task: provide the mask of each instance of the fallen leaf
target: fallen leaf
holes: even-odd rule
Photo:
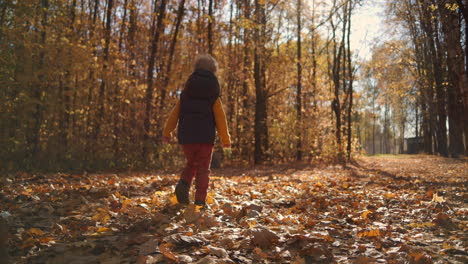
[[[381,236],[381,233],[379,229],[374,229],[372,230],[364,231],[357,233],[358,237],[362,238],[363,237],[377,237]]]
[[[431,222],[426,222],[422,223],[411,223],[407,225],[410,227],[416,228],[427,227],[431,227],[435,226],[435,224]]]
[[[217,264],[217,259],[213,257],[209,256],[207,256],[203,258],[196,262],[195,264]]]
[[[55,240],[51,237],[42,237],[44,238],[40,238],[39,241],[41,243],[46,244],[51,242]]]
[[[264,259],[262,260],[269,258],[269,255],[267,253],[263,252],[261,248],[256,247],[255,249],[254,247],[254,251],[253,249],[255,259],[261,260]]]
[[[31,237],[23,241],[21,245],[18,247],[21,249],[25,249],[33,246],[36,245],[37,242],[38,241]]]
[[[366,211],[362,213],[361,216],[363,219],[368,219],[368,215],[373,213],[371,212],[373,211]]]
[[[433,195],[432,202],[439,203],[443,203],[447,201],[443,198],[445,197],[440,196],[439,197],[437,193],[434,193]]]
[[[200,210],[200,208],[193,204],[191,204],[184,210],[183,214],[182,214],[187,224],[193,223],[199,219],[201,215]]]
[[[158,245],[159,244],[157,239],[149,239],[149,240],[142,244],[138,247],[139,253],[141,255],[149,255],[155,253],[159,253],[160,251]]]
[[[107,232],[111,230],[109,227],[101,227],[97,229],[97,232],[100,233]]]
[[[230,203],[226,203],[222,205],[222,209],[225,214],[231,217],[237,217],[237,216],[239,212],[235,211],[235,210]]]
[[[173,244],[177,244],[177,246],[187,247],[196,246],[201,246],[207,244],[208,242],[207,240],[199,236],[190,236],[178,234],[174,234],[165,238],[164,241],[170,243],[171,245]]]
[[[292,263],[293,264],[306,264],[305,258],[300,256],[297,256]]]
[[[210,251],[210,253],[220,258],[224,258],[228,257],[228,254],[226,250],[224,249],[211,246],[207,246],[207,247]]]
[[[105,224],[110,220],[110,216],[106,209],[100,208],[98,208],[99,212],[95,214],[91,217],[91,219],[97,222],[99,222],[103,224]]]
[[[160,244],[159,247],[160,252],[167,258],[173,261],[176,261],[177,263],[178,259],[177,256],[176,256],[171,252],[172,244],[173,243],[166,243],[164,244]]]
[[[175,195],[171,195],[170,198],[170,203],[171,205],[175,205],[178,204],[178,201],[176,196]]]
[[[351,263],[356,264],[371,264],[376,263],[375,259],[364,256],[360,256]]]
[[[457,225],[454,223],[452,221],[449,215],[444,213],[439,213],[434,220],[434,224],[435,223],[438,225],[448,229],[451,230],[457,229]]]
[[[425,198],[429,199],[433,198],[434,192],[434,190],[433,189],[429,189],[425,195]]]
[[[196,220],[196,226],[201,230],[205,230],[219,225],[218,221],[216,219],[216,218],[209,216],[205,215],[200,217]]]
[[[143,256],[139,256],[137,259],[137,264],[150,264],[159,263],[164,261],[164,258],[162,254],[157,254],[159,255],[151,256],[153,255]],[[115,261],[114,263],[116,263]],[[110,262],[109,264],[111,264]]]
[[[36,228],[30,228],[28,231],[29,235],[30,234],[41,236],[45,235],[46,233],[41,230],[42,229]]]
[[[428,255],[423,253],[416,252],[408,255],[409,260],[411,264],[432,264],[433,262],[431,256]]]
[[[179,263],[192,263],[193,261],[192,257],[191,257],[187,255],[178,255],[177,258]]]
[[[209,204],[214,204],[215,202],[214,198],[213,197],[213,192],[209,192],[207,195],[206,199],[206,203]]]
[[[262,248],[268,248],[277,243],[279,239],[279,237],[273,232],[267,228],[263,227],[258,227],[260,228],[255,228],[250,230],[252,236],[253,236],[252,240],[253,244],[261,247]]]

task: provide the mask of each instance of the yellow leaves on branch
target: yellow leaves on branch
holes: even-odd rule
[[[460,6],[456,3],[449,4],[451,3],[446,3],[445,5],[445,9],[446,8],[452,11],[456,11],[459,7]]]

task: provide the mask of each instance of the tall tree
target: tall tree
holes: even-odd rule
[[[105,90],[108,79],[108,68],[111,37],[112,17],[112,13],[114,1],[112,0],[108,0],[107,4],[106,27],[105,25],[104,44],[103,59],[102,70],[102,74],[99,92],[98,101],[98,113],[96,119],[96,125],[94,137],[94,141],[97,143],[103,121],[104,114],[105,108]]]
[[[34,92],[34,97],[36,101],[35,107],[33,115],[34,119],[34,126],[32,130],[30,142],[32,146],[32,150],[31,151],[33,158],[36,158],[39,151],[40,136],[42,120],[43,110],[42,108],[44,88],[46,83],[46,77],[44,69],[46,62],[46,49],[45,49],[47,38],[47,31],[49,20],[49,14],[48,16],[49,8],[49,0],[40,0],[40,7],[41,21],[40,42],[42,46],[39,52],[38,65],[39,71],[44,71],[38,74],[39,80],[40,83],[35,87]]]
[[[438,25],[437,21],[433,21],[434,14],[431,12],[431,8],[427,2],[423,1],[420,7],[422,27],[425,33],[425,37],[427,38],[432,70],[433,79],[435,84],[436,98],[437,120],[436,128],[437,148],[438,153],[444,156],[448,156],[447,144],[446,113],[445,104],[446,96],[443,84],[441,53],[440,43],[438,35]]]
[[[467,82],[463,56],[463,51],[461,43],[461,31],[462,27],[457,14],[455,10],[451,9],[450,1],[442,1],[438,3],[438,9],[441,20],[442,28],[444,39],[444,47],[446,51],[447,57],[448,76],[450,85],[447,86],[448,93],[447,104],[448,102],[449,131],[449,139],[450,145],[449,150],[452,157],[457,157],[464,153],[463,144],[463,133],[464,125],[468,120],[463,120],[463,118],[467,113],[463,105],[462,91]]]
[[[170,77],[172,72],[172,68],[176,46],[180,28],[185,12],[185,0],[181,0],[178,7],[177,11],[177,15],[176,22],[174,28],[171,42],[169,50],[169,56],[168,56],[164,72],[163,83],[161,87],[161,93],[159,105],[160,107],[160,113],[164,109],[166,97],[167,89],[170,81]]]
[[[302,122],[302,64],[301,41],[301,29],[302,25],[301,18],[301,11],[302,9],[301,4],[301,0],[297,0],[297,9],[296,11],[297,25],[297,81],[296,107],[297,115],[297,124],[298,124],[296,129],[297,133],[297,141],[296,146],[297,150],[296,157],[297,160],[302,160],[302,133],[303,129]]]
[[[348,75],[346,76],[347,80],[347,97],[348,99],[347,116],[347,158],[349,161],[351,159],[352,143],[352,120],[353,98],[353,91],[354,71],[354,67],[352,66],[351,51],[350,37],[351,33],[351,20],[353,5],[353,1],[349,0],[347,3],[348,6],[347,11],[349,11],[345,13],[345,18],[348,22],[347,23],[346,43],[347,47],[346,58],[346,62],[348,69],[347,71]]]
[[[238,134],[240,138],[238,141],[240,144],[241,151],[240,152],[242,156],[248,157],[250,152],[249,149],[249,138],[240,135],[245,135],[249,132],[251,127],[249,119],[247,112],[249,108],[249,77],[251,69],[252,64],[251,55],[252,50],[251,47],[251,30],[249,26],[245,25],[243,28],[243,32],[242,36],[243,40],[243,55],[242,74],[241,78],[242,82],[242,87],[241,100],[242,110],[240,119],[241,119],[238,123],[240,127],[240,130]],[[238,4],[242,7],[243,13],[243,17],[246,21],[250,21],[251,17],[251,5],[250,0],[239,0],[242,1]]]
[[[332,38],[333,48],[332,53],[333,57],[332,64],[332,78],[334,89],[333,95],[333,99],[331,104],[331,108],[335,116],[335,132],[337,151],[338,155],[337,156],[339,160],[343,160],[342,137],[342,108],[340,98],[341,89],[340,88],[342,81],[342,76],[341,72],[343,65],[343,61],[342,61],[344,46],[346,24],[343,24],[342,31],[342,37],[339,43],[336,38],[337,26],[332,18],[330,23],[332,30]],[[333,2],[336,7],[336,0]]]
[[[208,28],[207,32],[208,42],[208,53],[212,55],[213,55],[213,26],[214,22],[213,9],[213,0],[209,0],[208,15]]]
[[[166,0],[161,0],[160,4],[158,9],[156,2],[154,5],[154,16],[157,17],[156,21],[153,21],[152,25],[152,29],[150,30],[151,36],[151,44],[150,53],[148,58],[147,77],[147,86],[146,90],[145,103],[144,132],[143,147],[142,156],[145,161],[148,161],[148,149],[150,141],[151,127],[151,115],[153,103],[154,91],[154,85],[153,87],[156,55],[158,49],[160,36],[163,32],[164,26],[164,18],[166,10]]]
[[[255,118],[254,131],[255,143],[254,160],[255,164],[262,163],[266,158],[266,153],[268,149],[268,137],[267,114],[266,72],[265,58],[266,54],[265,48],[266,40],[266,29],[267,23],[265,11],[265,4],[263,1],[255,0],[255,21],[257,25],[254,30],[254,38],[255,42],[254,51],[254,72],[255,92],[256,96],[255,101]]]

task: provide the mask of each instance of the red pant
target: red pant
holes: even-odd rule
[[[196,181],[196,187],[195,200],[205,202],[207,194],[207,190],[209,185],[210,165],[212,156],[213,144],[207,143],[195,143],[191,144],[183,144],[182,147],[187,160],[187,164],[183,171],[181,175],[181,180],[185,180],[190,186],[194,177],[195,177]]]

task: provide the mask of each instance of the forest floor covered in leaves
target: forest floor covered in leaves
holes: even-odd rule
[[[226,168],[213,170],[208,200],[209,208],[202,210],[194,205],[184,206],[177,204],[172,194],[178,176],[172,173],[82,174],[20,174],[0,176],[0,220],[3,224],[3,232],[8,231],[6,244],[11,263],[262,263],[467,263],[468,163],[466,159],[460,160],[418,155],[414,156],[394,156],[360,157],[352,164],[347,166],[319,164],[241,168]]]

